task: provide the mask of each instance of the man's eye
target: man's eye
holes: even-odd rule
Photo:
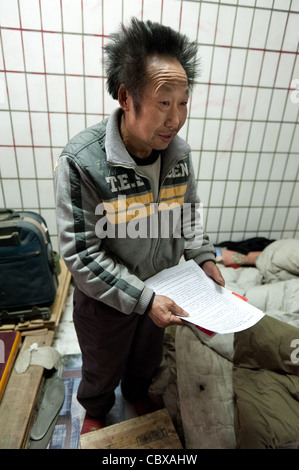
[[[167,101],[161,101],[161,104],[165,106],[168,106],[169,104],[169,102]]]

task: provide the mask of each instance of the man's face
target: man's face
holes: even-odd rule
[[[141,102],[140,111],[137,116],[133,104],[132,96],[128,93],[128,109],[125,113],[125,131],[123,135],[124,142],[129,150],[137,156],[144,157],[148,157],[153,149],[162,150],[166,149],[185,122],[187,114],[188,92],[188,83],[186,74],[183,68],[177,59],[171,57],[153,56],[148,61],[148,68],[149,82],[145,89]]]

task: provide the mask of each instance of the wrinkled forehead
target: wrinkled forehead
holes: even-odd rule
[[[154,56],[148,57],[147,73],[149,80],[149,85],[156,94],[160,91],[170,91],[174,88],[177,88],[188,95],[188,81],[186,73],[184,69],[178,60],[172,57]]]

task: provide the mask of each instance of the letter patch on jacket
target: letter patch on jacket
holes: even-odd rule
[[[122,173],[124,174],[118,174],[111,176],[105,177],[106,182],[110,185],[110,190],[113,192],[120,192],[126,190],[133,189],[137,187],[145,186],[144,182],[143,181],[138,175],[134,174],[134,181],[130,180],[130,179],[127,173]]]

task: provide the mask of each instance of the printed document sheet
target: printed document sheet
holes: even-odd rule
[[[189,314],[189,317],[180,317],[198,326],[216,333],[223,334],[241,331],[252,326],[256,323],[264,316],[263,312],[235,295],[229,290],[218,285],[204,273],[204,271],[192,260],[181,263],[174,267],[164,270],[146,281],[146,285],[154,290],[156,294],[164,295],[170,298],[174,301]]]

